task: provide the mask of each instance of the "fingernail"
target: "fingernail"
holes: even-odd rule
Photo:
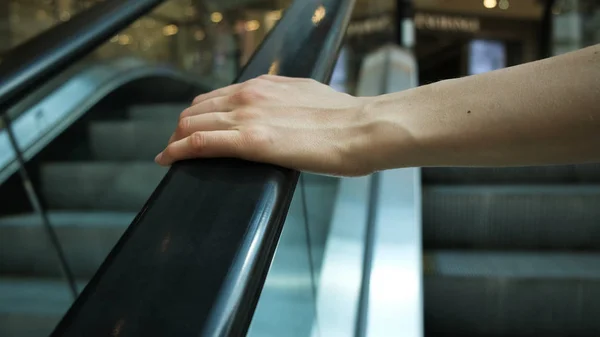
[[[155,157],[154,161],[159,164],[160,164],[161,158],[162,160],[162,154],[163,156],[162,152],[160,153]]]

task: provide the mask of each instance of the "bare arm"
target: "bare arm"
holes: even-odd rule
[[[393,124],[409,133],[413,139],[410,143],[398,142],[397,155],[388,157],[396,160],[384,164],[385,167],[412,166],[496,166],[568,163],[600,161],[600,44],[579,51],[560,56],[479,75],[445,81],[403,92],[377,97],[368,109],[373,113],[384,112]],[[409,149],[402,144],[411,144]]]
[[[336,92],[324,85],[311,80],[269,76],[230,86],[197,97],[191,107],[182,112],[180,122],[167,147],[156,159],[159,164],[168,165],[177,160],[198,157],[236,157],[316,172],[345,175],[360,175],[383,169],[412,166],[495,166],[552,164],[600,161],[600,44],[573,53],[480,75],[445,81],[397,93],[377,97],[359,98]]]

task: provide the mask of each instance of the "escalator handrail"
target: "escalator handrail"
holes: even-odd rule
[[[274,166],[233,159],[208,159],[177,162],[172,167],[54,331],[52,337],[91,336],[245,336],[248,329],[276,248],[299,175],[297,171]],[[355,0],[296,0],[288,8],[280,21],[265,39],[235,82],[241,82],[270,72],[293,77],[309,77],[325,83],[330,78]]]
[[[74,62],[78,61],[124,28],[165,0],[106,0],[91,7],[72,17],[69,21],[61,23],[45,31],[12,49],[6,53],[0,64],[0,113],[5,113],[8,108],[47,82],[51,78],[67,68]]]

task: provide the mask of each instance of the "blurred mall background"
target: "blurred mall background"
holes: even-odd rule
[[[398,15],[414,17],[415,39],[414,47],[419,66],[419,82],[426,83],[516,64],[566,52],[597,43],[600,39],[599,4],[594,0],[408,0],[399,2],[403,8],[399,14],[396,0],[358,0],[348,32],[343,57],[347,59],[348,76],[346,81],[349,88],[353,88],[362,56],[384,44],[396,41],[402,24],[398,24]],[[100,60],[128,56],[140,57],[152,62],[176,65],[184,70],[230,82],[280,17],[290,1],[228,0],[217,1],[173,0],[166,2],[119,34],[92,54],[90,58]],[[96,0],[7,0],[0,3],[0,49],[4,52],[60,22],[67,21],[81,10],[92,6]]]
[[[35,72],[36,55],[14,53],[25,44],[29,51],[52,46],[44,34],[72,22],[77,15],[111,0],[0,0],[0,105],[8,116],[0,125],[0,337],[40,337],[49,335],[94,274],[97,278],[53,336],[163,336],[144,326],[159,326],[175,336],[191,336],[209,314],[196,308],[204,306],[213,314],[223,308],[197,300],[211,297],[195,284],[221,285],[221,274],[244,263],[198,268],[226,255],[221,248],[243,244],[231,239],[235,226],[218,235],[178,231],[186,222],[212,232],[214,223],[244,227],[252,221],[240,215],[248,193],[281,183],[282,170],[261,189],[231,173],[239,166],[249,170],[248,176],[262,179],[249,164],[196,163],[205,176],[189,167],[180,175],[179,188],[195,188],[186,197],[205,196],[196,213],[179,207],[177,199],[152,214],[153,204],[145,204],[151,194],[160,196],[178,181],[152,162],[177,124],[177,117],[195,95],[227,85],[259,68],[261,72],[328,76],[328,69],[310,58],[319,53],[334,60],[330,86],[355,95],[383,94],[441,80],[485,72],[564,53],[600,42],[600,2],[596,0],[357,0],[348,21],[326,21],[342,12],[344,0],[168,0],[142,15],[68,66],[30,81],[9,101],[4,90]],[[405,336],[409,337],[600,336],[600,167],[596,164],[549,167],[481,169],[447,168],[406,169],[354,179],[301,174],[274,258],[267,253],[258,260],[270,273],[255,272],[249,284],[265,285],[259,300],[247,294],[230,313],[248,309],[245,325],[234,324],[235,333],[205,335],[238,336],[247,330],[249,336],[300,337]],[[138,249],[125,269],[106,265],[102,274],[96,271],[131,223],[135,229],[124,243],[133,245],[132,233],[144,233],[146,243],[157,240],[159,248]],[[316,6],[309,27],[294,18],[304,7]],[[132,302],[135,309],[113,321],[109,332],[98,322],[127,309]],[[266,57],[295,48],[293,65]],[[278,39],[306,28],[311,32],[298,41]],[[119,280],[131,288],[101,288]],[[113,262],[125,259],[122,248],[114,251]],[[339,54],[335,48],[336,34],[344,34]],[[230,201],[234,210],[222,210],[219,204]],[[167,228],[153,237],[144,230]],[[296,181],[288,175],[290,198]],[[11,122],[15,143],[9,136],[7,124]],[[62,31],[65,40],[78,38]],[[321,42],[320,49],[304,41]],[[108,270],[117,270],[107,282]],[[380,243],[390,238],[391,248]],[[244,288],[238,283],[230,292]]]

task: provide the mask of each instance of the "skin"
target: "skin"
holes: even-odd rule
[[[571,53],[479,75],[443,81],[396,93],[374,97],[356,97],[335,91],[327,86],[312,80],[263,75],[256,79],[222,88],[195,98],[191,106],[182,112],[179,125],[165,149],[155,159],[160,165],[169,165],[178,160],[202,157],[233,157],[279,165],[305,171],[344,176],[357,176],[392,168],[434,166],[514,166],[600,162],[600,44]]]

